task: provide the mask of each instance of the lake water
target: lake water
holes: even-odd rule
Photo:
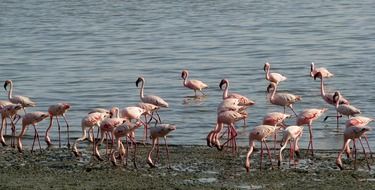
[[[265,98],[265,91],[268,84],[264,77],[263,65],[266,61],[271,63],[271,71],[281,73],[289,78],[281,84],[279,89],[303,96],[303,100],[293,106],[297,112],[307,108],[330,107],[329,113],[334,114],[334,107],[326,104],[320,96],[320,82],[309,77],[310,64],[313,60],[318,67],[325,67],[335,74],[334,78],[326,80],[327,89],[333,91],[337,89],[368,117],[375,117],[374,107],[375,97],[374,79],[375,63],[375,5],[372,0],[359,1],[260,1],[238,0],[231,1],[217,0],[198,1],[188,0],[164,0],[160,1],[140,0],[121,1],[117,0],[102,1],[94,0],[48,0],[0,1],[0,80],[12,79],[14,83],[14,94],[30,96],[38,105],[28,111],[47,111],[48,106],[60,102],[68,102],[73,106],[66,115],[71,125],[72,141],[81,135],[80,120],[91,108],[100,107],[108,108],[113,106],[124,107],[134,105],[139,101],[139,90],[135,85],[138,75],[146,78],[145,94],[152,94],[160,96],[170,104],[169,108],[160,110],[160,114],[164,122],[177,124],[177,130],[171,133],[169,140],[170,144],[205,144],[206,134],[214,127],[216,119],[216,108],[221,99],[222,93],[218,86],[222,78],[230,79],[230,90],[244,95],[255,101],[256,105],[249,109],[248,128],[243,128],[240,121],[237,126],[240,133],[238,141],[243,146],[248,143],[247,135],[251,128],[260,124],[264,115],[272,111],[283,111],[282,107],[270,105]],[[334,118],[324,123],[323,117],[314,123],[315,148],[324,149],[336,149],[341,147],[343,126],[337,131]],[[189,69],[191,78],[202,80],[208,84],[207,97],[197,102],[185,97],[193,95],[193,91],[183,87],[180,74],[183,69]],[[307,147],[308,131],[306,127],[301,147]],[[39,124],[40,131],[44,131],[50,121],[46,120]],[[57,134],[57,126],[52,130],[52,139],[56,145]],[[370,131],[369,138],[374,145],[375,134]],[[32,139],[33,131],[29,129],[27,139]],[[6,92],[2,90],[1,99],[7,99]],[[292,119],[286,123],[294,124],[296,120]]]

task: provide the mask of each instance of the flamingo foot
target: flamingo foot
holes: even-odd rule
[[[103,161],[105,160],[98,155],[96,153],[95,156],[99,161]]]
[[[111,162],[113,165],[113,166],[117,167],[118,165],[115,160],[111,160]]]
[[[341,169],[339,170],[343,170],[342,164],[340,164],[336,163],[336,165]]]
[[[76,150],[72,150],[72,151],[76,157],[81,157],[81,153]]]
[[[279,159],[278,161],[278,167],[282,166],[281,165],[281,161]]]
[[[4,141],[1,141],[1,143],[3,147],[8,146]]]
[[[223,146],[221,145],[215,145],[218,150],[221,151],[223,150]]]
[[[301,158],[300,151],[298,150],[296,150],[295,153],[298,159],[300,159]]]
[[[23,153],[23,152],[22,148],[18,146],[17,148],[19,152],[19,153]]]
[[[147,161],[147,164],[152,168],[156,168],[155,164],[150,161]]]

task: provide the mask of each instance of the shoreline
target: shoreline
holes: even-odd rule
[[[340,171],[334,162],[339,151],[331,150],[316,150],[316,156],[300,159],[297,166],[289,168],[287,150],[283,152],[284,158],[281,168],[277,168],[277,160],[273,159],[274,170],[265,154],[263,161],[263,170],[259,170],[259,150],[251,156],[251,170],[247,174],[244,165],[247,147],[239,147],[239,154],[235,157],[229,152],[224,151],[220,152],[216,149],[201,145],[169,145],[171,169],[167,168],[164,146],[160,145],[160,162],[156,162],[157,168],[150,168],[146,162],[146,157],[151,145],[138,145],[137,150],[137,165],[135,169],[129,157],[128,166],[113,166],[103,153],[104,162],[90,156],[90,145],[84,150],[81,158],[77,159],[68,148],[59,148],[44,149],[42,153],[37,149],[32,155],[28,149],[23,154],[19,154],[16,149],[5,147],[0,148],[1,155],[0,160],[1,169],[0,180],[0,188],[37,189],[131,189],[246,189],[321,189],[358,188],[375,189],[375,174],[373,170],[375,165],[374,158],[370,159],[371,171],[367,169],[363,154],[358,154],[357,163],[358,169],[353,171],[353,162],[343,157],[344,170]],[[306,150],[301,150],[302,158]],[[157,160],[155,153],[152,159]],[[102,146],[101,153],[105,152]]]

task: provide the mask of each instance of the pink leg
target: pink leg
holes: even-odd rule
[[[367,163],[368,169],[371,170],[371,168],[369,164],[366,152],[362,142],[360,138],[359,140],[361,145],[365,156],[365,159]]]
[[[260,170],[262,170],[262,166],[263,154],[263,143],[261,140],[261,146],[260,159]]]
[[[61,129],[58,118],[56,115],[55,117],[57,121],[58,127],[58,134],[59,148],[61,148]]]
[[[309,125],[309,130],[310,136],[311,150],[312,156],[314,156],[313,143],[313,138],[312,127],[310,123]]]
[[[371,148],[369,144],[367,135],[365,134],[362,136],[364,137],[368,147],[371,160],[373,158],[372,155],[372,153]]]
[[[170,161],[169,156],[169,151],[166,139],[165,135],[164,138],[165,144],[167,156],[168,166],[168,168],[171,169]]]
[[[266,146],[269,158],[269,161],[270,159],[272,170],[273,168],[272,158],[271,155],[270,150],[265,140],[264,142],[265,146]]]
[[[69,125],[66,118],[65,114],[61,116],[64,118],[67,128],[67,139],[68,141],[67,144],[68,142],[67,147],[70,148],[70,136]]]
[[[354,155],[354,169],[356,169],[356,165],[357,153],[355,141],[355,139],[353,139],[353,143]]]

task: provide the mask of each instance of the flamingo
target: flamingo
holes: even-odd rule
[[[374,121],[374,119],[362,116],[356,116],[351,118],[346,121],[346,128],[354,126],[357,127],[364,127],[368,125],[369,123]],[[369,153],[371,158],[372,158],[372,152],[369,144],[367,135],[365,134],[362,136],[365,138],[367,145],[369,149]],[[351,148],[347,147],[347,154],[350,155],[350,149]]]
[[[267,92],[270,93],[270,89],[272,89],[272,91],[271,95],[267,95],[270,97],[268,97],[271,103],[275,105],[283,106],[284,108],[284,114],[285,112],[285,107],[289,107],[294,113],[297,117],[297,115],[292,106],[294,103],[301,100],[301,96],[294,95],[289,93],[276,93],[277,89],[277,84],[272,82],[271,82],[267,89]]]
[[[149,95],[145,96],[144,93],[144,89],[145,79],[143,77],[139,77],[136,82],[136,84],[137,88],[140,82],[141,82],[140,97],[141,101],[145,103],[149,103],[159,107],[163,107],[167,108],[169,107],[168,103],[158,96],[153,95]],[[157,111],[155,111],[159,119],[159,122],[161,122],[160,117]]]
[[[35,107],[36,103],[31,100],[30,98],[23,96],[14,96],[12,95],[13,89],[13,84],[12,80],[6,80],[4,84],[4,87],[6,91],[9,84],[10,88],[8,92],[8,97],[9,101],[15,104],[21,104],[24,111],[26,114],[25,107]]]
[[[310,134],[308,147],[307,152],[311,149],[312,156],[314,156],[313,147],[313,139],[312,126],[312,122],[317,119],[325,112],[329,109],[326,108],[316,109],[312,108],[314,109],[306,109],[301,112],[297,117],[297,121],[296,123],[298,126],[305,125],[307,124],[309,128],[309,134]]]
[[[333,102],[334,100],[336,110],[338,114],[336,115],[338,116],[326,116],[324,120],[325,121],[330,117],[336,117],[337,125],[337,129],[339,126],[339,118],[343,116],[342,115],[348,116],[349,119],[351,117],[349,116],[354,116],[361,113],[361,111],[353,106],[348,104],[339,104],[339,101],[341,97],[342,97],[340,92],[338,91],[336,91],[333,96]]]
[[[21,117],[18,113],[22,108],[23,107],[19,104],[14,104],[10,103],[10,104],[2,106],[0,110],[2,117],[2,123],[0,131],[0,140],[3,146],[7,146],[7,143],[6,145],[4,137],[3,133],[4,129],[3,129],[6,125],[6,118],[9,118],[11,123],[12,137],[11,142],[11,146],[14,147],[15,145],[14,139],[16,131],[16,128],[15,128],[18,121]]]
[[[266,62],[264,66],[264,70],[266,73],[266,80],[270,81],[271,82],[275,82],[273,83],[279,84],[279,82],[284,81],[288,78],[278,73],[270,73],[270,65],[267,61],[267,64]]]
[[[100,140],[95,146],[95,151],[94,156],[98,158],[98,160],[102,161],[103,160],[100,156],[99,149],[98,151],[98,146],[103,143],[104,139],[104,135],[105,133],[112,136],[112,144],[114,144],[114,138],[113,140],[114,135],[113,133],[114,129],[123,123],[127,121],[125,118],[120,118],[119,115],[119,108],[117,107],[113,107],[110,112],[114,112],[115,117],[113,118],[107,118],[102,121],[99,128],[100,128],[100,132],[101,136]],[[107,145],[106,150],[108,149],[108,139],[107,141]]]
[[[109,114],[105,112],[104,113],[98,112],[93,112],[83,117],[82,122],[81,120],[82,136],[75,141],[73,145],[72,150],[75,155],[75,156],[79,157],[80,154],[77,148],[77,144],[81,141],[85,140],[87,137],[86,130],[92,131],[92,133],[89,132],[89,141],[94,143],[93,147],[95,147],[95,143],[93,132],[93,130],[95,126],[99,128],[101,123],[105,118],[109,118]]]
[[[321,80],[320,86],[321,96],[325,102],[331,105],[335,106],[335,101],[334,103],[333,97],[334,93],[325,93],[324,86],[323,77],[322,73],[319,72],[314,75],[314,80],[316,80],[316,78],[320,78]],[[339,104],[349,104],[349,101],[345,98],[342,95],[339,100]]]
[[[215,127],[208,135],[206,139],[207,139],[207,145],[211,147],[212,144],[216,146],[218,150],[222,150],[224,145],[229,142],[232,142],[234,146],[232,148],[233,153],[235,152],[237,148],[236,143],[236,139],[237,133],[235,128],[234,123],[246,117],[242,114],[238,113],[239,112],[228,110],[230,111],[226,111],[218,113],[216,126]],[[224,125],[224,124],[228,125],[228,131],[229,135],[227,141],[221,145],[219,141],[219,134],[222,129],[223,129]]]
[[[168,168],[171,168],[170,163],[169,156],[169,152],[166,138],[169,133],[175,130],[176,130],[176,126],[171,124],[160,124],[155,127],[150,128],[150,137],[152,140],[152,146],[148,154],[147,161],[150,167],[156,167],[153,161],[152,160],[152,153],[156,145],[160,146],[159,145],[159,138],[164,138],[165,145],[167,156],[168,164]]]
[[[59,148],[61,148],[60,131],[60,126],[58,116],[62,116],[66,124],[67,128],[68,140],[68,145],[67,143],[68,148],[70,148],[69,131],[69,125],[66,119],[65,113],[69,110],[71,106],[69,104],[65,103],[57,103],[59,104],[52,105],[48,108],[48,112],[50,115],[50,123],[45,133],[45,142],[46,142],[48,146],[52,145],[49,135],[49,132],[52,127],[53,123],[53,117],[55,117],[58,125],[59,141]]]
[[[144,127],[144,139],[146,139],[147,135],[147,127],[148,129],[146,122],[148,121],[142,121],[141,118],[142,115],[149,114],[153,119],[158,120],[153,116],[146,110],[142,108],[135,106],[129,106],[131,107],[127,107],[120,110],[120,117],[123,118],[127,119],[128,121],[135,120],[136,120],[141,123]]]
[[[33,152],[35,141],[37,138],[40,149],[41,150],[40,140],[39,139],[39,135],[36,126],[39,122],[43,121],[45,118],[49,117],[50,114],[45,112],[30,112],[32,113],[27,113],[23,116],[22,123],[22,128],[20,133],[17,138],[18,142],[17,149],[18,147],[18,151],[22,153],[23,149],[22,142],[22,137],[25,135],[27,127],[31,124],[34,128],[35,133],[31,151]]]
[[[112,114],[110,111],[110,110],[103,108],[95,108],[91,109],[88,113],[88,114],[95,113],[103,113],[107,115],[109,116],[107,117],[112,117],[113,112]]]
[[[265,125],[277,126],[281,127],[285,129],[286,127],[284,123],[284,122],[286,119],[291,117],[291,115],[279,112],[272,112],[267,114],[264,116],[262,124]],[[274,154],[277,155],[275,154],[276,148],[276,144],[277,134],[277,130],[274,134]]]
[[[0,109],[5,106],[8,105],[13,104],[9,101],[5,100],[0,100]],[[3,120],[2,121],[1,127],[2,126],[4,125],[5,127],[5,135],[6,133],[6,129],[7,125],[6,120],[7,119]],[[2,118],[4,118],[3,116]]]
[[[255,104],[255,102],[251,100],[244,96],[237,93],[230,93],[229,95],[228,91],[229,87],[229,83],[228,79],[222,79],[219,85],[220,89],[223,90],[223,86],[225,83],[225,87],[223,93],[223,100],[230,98],[238,99],[239,101],[239,105],[242,106],[251,106]]]
[[[282,153],[283,151],[286,147],[288,142],[290,143],[290,160],[294,159],[294,153],[298,154],[297,155],[298,158],[299,156],[299,147],[298,143],[303,133],[303,126],[288,126],[283,132],[283,137],[280,145],[281,147],[279,151],[278,167],[279,166],[280,166],[283,159]],[[292,146],[292,142],[293,140],[293,144]]]
[[[128,154],[126,153],[128,152],[123,150],[123,145],[121,139],[123,137],[129,138],[132,143],[133,143],[134,147],[134,156],[133,163],[135,168],[137,168],[136,163],[136,149],[137,143],[135,142],[134,135],[134,131],[141,126],[142,126],[142,123],[141,122],[137,122],[134,126],[133,124],[129,122],[126,122],[122,124],[115,128],[113,133],[115,138],[116,138],[116,142],[118,151],[120,154],[121,160],[123,160],[123,155]],[[115,155],[115,152],[113,152],[111,157],[111,161],[113,165],[117,166]]]
[[[186,87],[190,89],[194,90],[195,96],[196,98],[197,96],[196,91],[197,91],[201,92],[205,97],[206,93],[205,95],[202,90],[209,87],[208,86],[208,85],[199,80],[188,80],[189,73],[188,70],[183,70],[181,74],[181,77],[184,79],[183,84]]]
[[[264,143],[267,149],[268,155],[271,162],[271,165],[273,168],[271,154],[268,146],[266,142],[266,139],[273,134],[274,134],[277,128],[276,126],[266,125],[259,125],[252,129],[249,135],[249,144],[250,148],[247,154],[246,158],[245,167],[248,173],[250,169],[250,157],[253,151],[254,145],[255,145],[255,141],[257,141],[261,142],[260,164],[260,169],[262,168],[263,150],[263,143]]]
[[[336,161],[336,165],[341,169],[339,170],[343,170],[342,159],[341,161],[342,155],[349,145],[350,140],[353,140],[358,139],[364,135],[367,131],[370,131],[370,128],[366,126],[362,127],[351,126],[344,129],[344,141],[342,149],[339,153],[337,158]],[[367,164],[369,170],[371,169],[369,165],[369,164],[365,150],[363,145],[361,141],[360,140],[361,143]],[[356,155],[355,157],[354,164],[354,169],[356,166]],[[354,149],[356,152],[355,144],[354,142]]]
[[[311,63],[310,76],[313,77],[319,72],[320,72],[323,78],[329,78],[335,76],[331,73],[325,68],[324,67],[316,68],[314,62]]]

